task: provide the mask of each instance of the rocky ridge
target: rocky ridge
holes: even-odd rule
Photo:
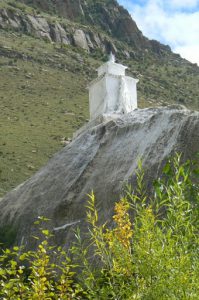
[[[55,232],[55,243],[67,246],[73,238],[73,230],[77,223],[83,232],[86,231],[85,216],[86,195],[93,189],[95,193],[101,221],[108,220],[112,214],[114,203],[119,197],[126,182],[135,183],[135,173],[138,158],[142,157],[145,174],[145,180],[148,193],[151,188],[152,181],[158,177],[166,159],[177,151],[182,153],[183,160],[194,158],[199,148],[199,113],[191,111],[179,106],[171,106],[163,108],[138,109],[127,115],[103,116],[88,124],[78,132],[72,142],[54,156],[49,163],[32,177],[5,196],[0,202],[0,224],[1,232],[12,229],[14,233],[12,242],[28,245],[28,247],[34,247],[34,243],[31,237],[35,230],[33,223],[38,216],[42,215],[51,218],[48,227]]]
[[[50,42],[60,43],[64,45],[73,45],[83,49],[89,52],[99,49],[103,52],[112,52],[117,53],[118,50],[113,40],[116,39],[126,43],[134,49],[131,54],[134,55],[136,50],[141,49],[148,51],[154,52],[158,55],[165,55],[172,52],[168,46],[163,45],[156,41],[150,40],[143,36],[141,32],[127,11],[122,7],[118,5],[116,1],[94,3],[89,4],[85,1],[60,1],[55,1],[56,7],[54,13],[59,15],[62,19],[59,19],[52,16],[38,13],[34,9],[31,11],[25,6],[13,7],[9,6],[0,9],[0,29],[17,31],[40,38]],[[48,2],[33,1],[32,5],[41,9],[49,13],[52,12],[49,8],[53,5]],[[130,58],[130,53],[123,51],[127,58]],[[22,1],[29,5],[29,1]]]
[[[116,48],[113,43],[104,36],[94,32],[89,29],[75,28],[78,26],[67,26],[64,22],[60,23],[58,21],[52,22],[52,20],[47,20],[45,17],[19,13],[13,12],[8,9],[0,9],[0,29],[7,29],[24,32],[25,33],[45,40],[51,42],[59,43],[65,45],[73,45],[83,49],[89,52],[97,48],[101,49],[103,51],[109,50],[105,48],[108,48],[116,52]]]
[[[147,44],[147,40],[142,34],[128,12],[114,0],[103,0],[99,1],[87,0],[75,0],[71,1],[67,0],[47,0],[41,1],[35,0],[31,1],[27,0],[20,0],[20,1],[33,7],[38,8],[43,11],[48,13],[55,14],[59,16],[76,22],[94,26],[97,26],[110,35],[132,44],[136,44],[138,47],[142,44]]]

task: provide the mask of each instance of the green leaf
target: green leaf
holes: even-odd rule
[[[45,236],[49,236],[50,234],[49,230],[45,229],[46,230],[42,230],[42,232]]]

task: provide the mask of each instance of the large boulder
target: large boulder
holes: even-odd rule
[[[89,123],[78,132],[72,142],[55,155],[48,164],[28,180],[7,194],[0,202],[0,227],[12,229],[16,234],[13,239],[18,244],[22,243],[34,247],[31,236],[34,231],[33,223],[38,216],[43,215],[51,219],[47,226],[55,232],[55,243],[68,245],[74,236],[73,229],[78,224],[82,230],[86,231],[85,214],[85,207],[88,193],[93,189],[95,193],[101,221],[109,219],[113,211],[114,203],[119,197],[126,181],[130,180],[134,183],[138,157],[142,158],[146,176],[146,183],[149,190],[152,182],[160,173],[165,160],[176,151],[181,152],[184,160],[194,158],[195,153],[199,151],[199,112],[190,111],[182,107],[173,106],[162,108],[138,109],[127,115],[103,116]]]
[[[73,36],[74,40],[74,43],[76,46],[88,51],[89,49],[88,43],[86,37],[86,36],[83,30],[79,29],[78,29],[76,30],[75,31]]]

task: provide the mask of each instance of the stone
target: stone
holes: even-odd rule
[[[55,24],[50,26],[51,28],[51,34],[50,32],[51,38],[52,40],[58,43],[63,43],[61,44],[69,45],[70,43],[69,38],[68,40],[67,34],[63,27],[57,22]]]
[[[91,29],[84,31],[83,29],[77,28],[74,30],[73,26],[70,26],[66,23],[60,24],[57,20],[55,23],[51,20],[44,17],[44,16],[28,14],[21,11],[16,11],[9,9],[0,9],[0,28],[4,29],[8,29],[12,28],[13,30],[23,32],[23,33],[32,35],[38,38],[41,38],[47,41],[59,43],[67,45],[72,44],[89,52],[98,49],[106,53],[112,51],[115,53],[118,51],[116,46],[113,42],[111,38],[110,39],[105,35],[101,33],[96,32],[96,30]],[[84,17],[84,11],[81,4],[79,0],[77,0],[76,4],[73,5],[70,1],[60,3],[60,10],[62,5],[62,9],[66,10],[66,8],[71,7],[72,11],[67,10],[66,14],[73,15],[75,16],[75,10]],[[87,20],[92,19],[91,15],[87,15]],[[44,9],[48,2],[42,4]]]
[[[199,112],[189,111],[180,106],[171,106],[162,108],[137,109],[126,115],[101,116],[97,119],[91,121],[79,131],[73,141],[56,154],[46,165],[27,181],[17,187],[0,200],[0,231],[5,224],[17,231],[14,243],[19,245],[23,242],[26,248],[35,249],[37,241],[31,237],[35,235],[35,227],[32,223],[41,215],[51,219],[45,226],[50,230],[56,229],[53,243],[67,247],[74,239],[74,230],[78,225],[83,235],[88,227],[85,221],[86,213],[87,194],[93,190],[96,196],[96,202],[99,212],[99,222],[111,220],[114,204],[119,198],[127,181],[135,186],[135,174],[138,159],[142,157],[147,192],[150,193],[153,181],[161,174],[162,167],[168,158],[177,151],[182,153],[182,160],[194,159],[199,147]],[[78,224],[69,227],[64,224]]]
[[[95,49],[95,48],[91,40],[90,35],[91,34],[87,33],[85,35],[86,37],[88,48],[92,50]]]
[[[95,33],[91,32],[90,35],[91,40],[93,44],[94,44],[96,48],[102,48],[103,47],[102,42],[102,40],[98,33]]]
[[[34,31],[36,36],[40,37],[47,40],[52,41],[50,35],[50,28],[48,23],[46,19],[42,17],[36,16],[38,17],[31,16],[33,15],[28,15],[27,17],[29,20],[32,26],[33,30]]]
[[[7,12],[8,21],[11,27],[15,29],[15,30],[19,30],[21,27],[21,19],[19,15],[17,15],[17,13],[14,14],[10,12],[8,14]]]
[[[74,42],[76,46],[88,51],[89,51],[89,49],[87,41],[86,36],[83,30],[79,29],[78,29],[76,30],[75,31],[73,37],[74,38]]]

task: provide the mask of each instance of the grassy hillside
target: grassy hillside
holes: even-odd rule
[[[62,145],[62,140],[72,137],[72,133],[84,123],[88,117],[88,104],[86,87],[88,78],[87,74],[89,62],[84,68],[85,77],[78,70],[84,66],[79,67],[78,54],[67,48],[68,56],[61,53],[54,46],[27,36],[19,38],[9,34],[1,34],[0,40],[4,47],[10,47],[14,41],[16,52],[10,51],[10,57],[0,56],[0,70],[1,74],[0,89],[0,193],[2,194],[27,178],[49,159]],[[24,58],[17,58],[19,53],[23,53]],[[30,53],[31,59],[26,58]]]
[[[0,196],[29,177],[48,161],[51,156],[64,145],[64,141],[72,137],[73,132],[85,123],[88,118],[88,92],[86,88],[89,81],[96,77],[95,69],[107,58],[107,53],[103,53],[97,49],[90,53],[71,45],[64,45],[53,43],[16,31],[0,28],[0,35]],[[190,108],[199,109],[199,89],[198,85],[199,77],[199,68],[192,64],[171,53],[163,56],[144,51],[134,51],[131,46],[113,38],[118,50],[117,55],[118,60],[129,67],[128,74],[140,79],[138,89],[139,107],[165,105],[169,103],[178,103],[183,104]],[[12,5],[15,1],[1,1],[0,8]],[[135,54],[126,59],[123,54],[125,50]],[[30,8],[23,5],[23,12]],[[28,12],[33,12],[31,8]]]

